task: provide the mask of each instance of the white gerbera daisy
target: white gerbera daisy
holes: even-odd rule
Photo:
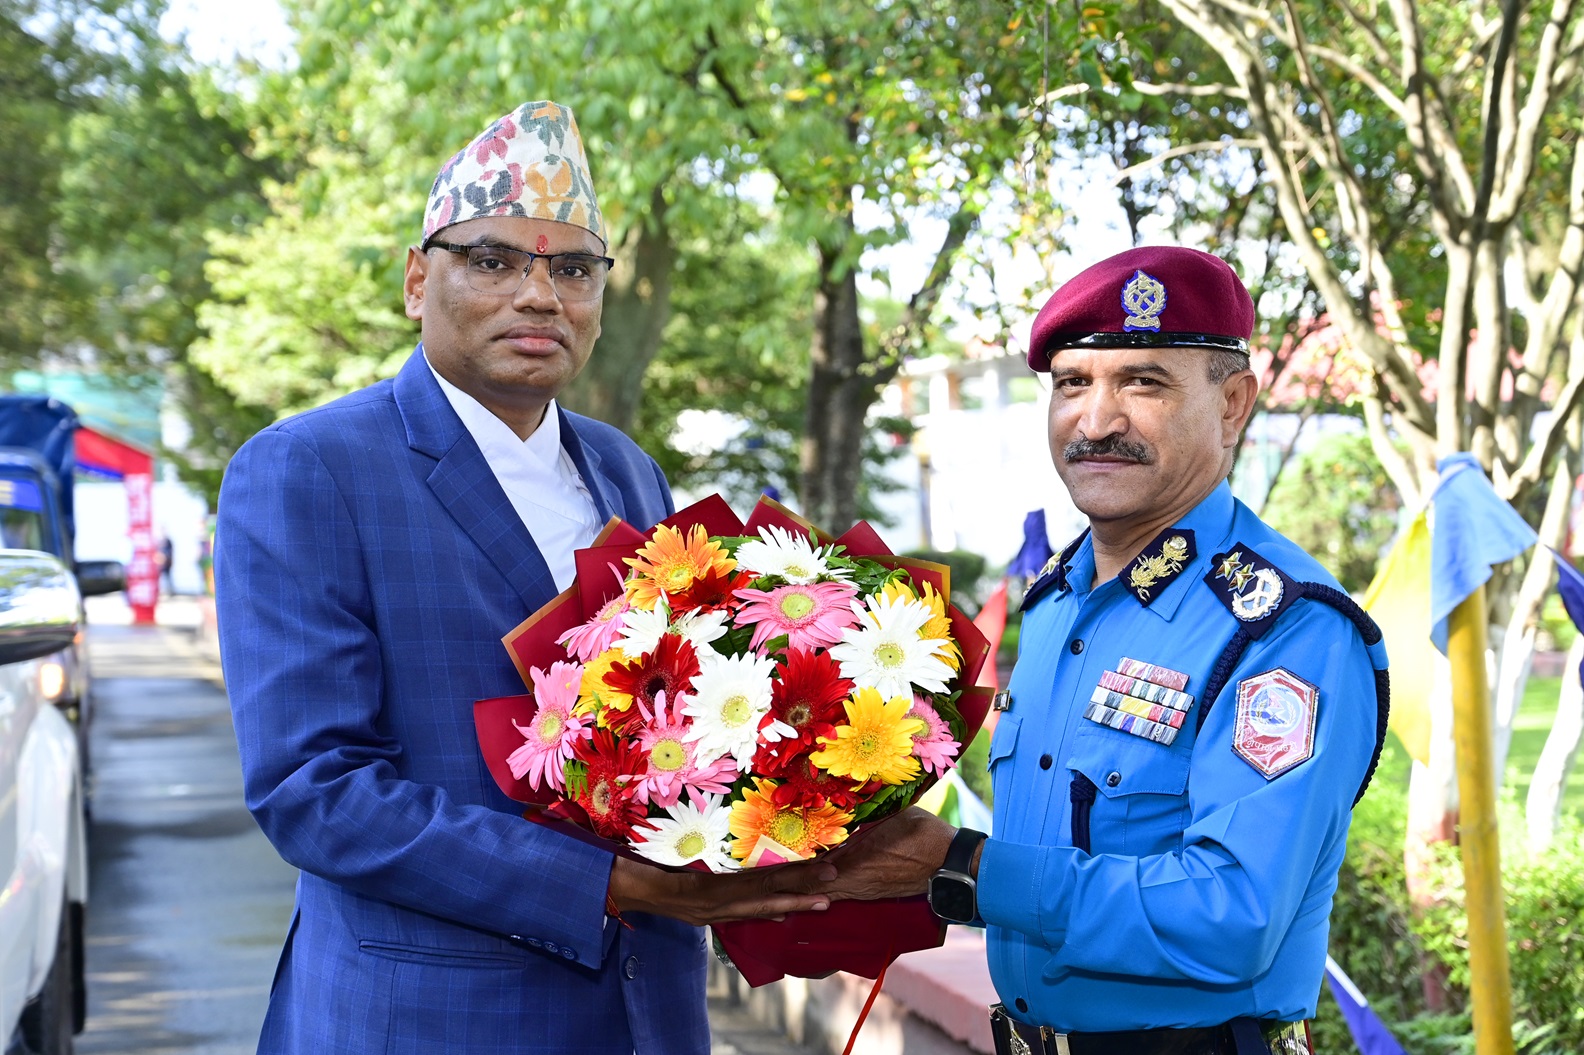
[[[652,829],[637,828],[634,832],[632,846],[637,853],[661,865],[680,866],[699,860],[715,873],[737,870],[741,865],[731,857],[728,849],[730,809],[722,804],[721,797],[713,795],[692,796],[689,802],[679,801],[665,809],[666,816],[647,820]]]
[[[629,660],[648,654],[658,645],[661,637],[668,632],[678,633],[703,655],[710,643],[726,634],[728,614],[722,611],[689,612],[672,623],[670,607],[662,602],[649,611],[634,609],[622,615],[625,623],[620,632],[621,638],[618,645]]]
[[[804,585],[814,583],[823,577],[829,579],[846,579],[846,572],[832,570],[825,561],[829,547],[815,547],[808,537],[774,526],[759,528],[760,541],[749,541],[740,545],[735,555],[738,566],[760,576],[778,577],[788,583]]]
[[[829,649],[829,655],[840,663],[842,675],[860,688],[873,687],[886,699],[912,697],[915,686],[929,692],[946,692],[946,680],[953,676],[953,670],[941,656],[941,650],[949,643],[946,639],[921,637],[921,629],[934,617],[931,609],[920,601],[874,594],[865,606],[853,601],[852,607],[859,618],[858,626],[843,630],[843,640]]]
[[[756,750],[761,719],[771,710],[775,661],[752,653],[729,657],[700,652],[700,673],[694,680],[694,696],[684,704],[683,713],[692,718],[692,729],[686,738],[697,743],[696,756],[705,763],[731,753],[741,771],[748,771]]]

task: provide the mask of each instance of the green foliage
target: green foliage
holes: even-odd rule
[[[1367,437],[1360,432],[1325,438],[1284,471],[1273,486],[1262,515],[1266,521],[1316,558],[1350,593],[1364,591],[1373,577],[1378,560],[1395,532],[1399,502],[1395,489],[1376,458]]]
[[[951,602],[970,612],[982,600],[981,593],[988,567],[987,559],[980,554],[965,550],[946,551],[923,549],[906,552],[907,557],[945,565],[950,569]]]
[[[958,767],[959,773],[965,784],[988,806],[993,806],[993,794],[992,785],[988,769],[990,733],[982,728],[961,755]]]

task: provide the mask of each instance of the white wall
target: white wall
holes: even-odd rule
[[[172,586],[177,594],[201,594],[205,588],[198,562],[201,544],[206,536],[208,508],[204,498],[179,483],[157,481],[154,485],[153,516],[155,538],[170,538],[173,545]],[[117,560],[128,563],[132,555],[128,529],[128,509],[125,487],[119,482],[77,482],[74,492],[76,535],[75,554],[78,560]]]

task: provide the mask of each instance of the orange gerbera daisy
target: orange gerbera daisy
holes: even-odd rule
[[[687,591],[699,580],[728,574],[735,569],[736,563],[726,552],[721,543],[711,540],[702,525],[694,525],[685,537],[677,528],[660,525],[635,557],[624,559],[634,574],[626,581],[626,593],[634,608],[652,611],[665,595],[675,595]]]
[[[755,787],[745,790],[744,798],[732,805],[728,827],[733,839],[729,850],[735,859],[744,860],[750,856],[761,837],[766,837],[805,858],[824,848],[834,847],[847,839],[846,825],[852,821],[853,815],[827,803],[816,808],[797,806],[777,806],[773,800],[777,782],[755,777]]]

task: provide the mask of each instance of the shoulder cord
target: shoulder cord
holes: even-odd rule
[[[1373,646],[1381,640],[1382,633],[1374,620],[1345,593],[1320,583],[1297,583],[1301,595],[1331,607],[1352,622],[1366,645]],[[1253,640],[1244,626],[1240,625],[1216,662],[1202,696],[1204,703],[1198,715],[1196,730],[1201,729],[1215,700],[1226,686],[1234,669]],[[1073,846],[1090,853],[1090,815],[1097,793],[1097,786],[1083,773],[1075,773],[1070,786],[1072,813]],[[1354,806],[1361,800],[1375,773],[1384,746],[1390,707],[1389,675],[1385,669],[1375,669],[1374,674],[1377,710],[1376,736],[1369,766],[1353,801]]]

